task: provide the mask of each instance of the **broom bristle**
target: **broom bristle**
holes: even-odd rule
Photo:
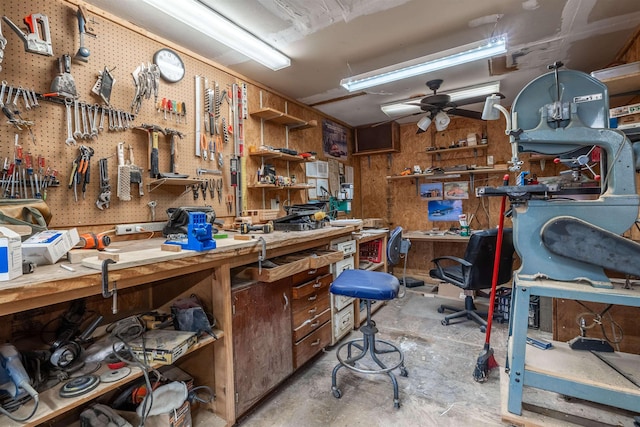
[[[488,366],[488,370],[491,370],[499,367],[499,365],[495,358],[493,354],[492,353],[488,360],[487,364]]]

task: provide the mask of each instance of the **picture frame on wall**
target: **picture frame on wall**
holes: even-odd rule
[[[463,213],[462,200],[432,200],[428,202],[428,220],[433,222],[444,221],[458,221],[459,215]]]
[[[345,161],[348,159],[347,136],[347,129],[343,126],[330,120],[325,119],[322,121],[323,141],[323,151],[326,157]]]
[[[450,199],[454,200],[461,199],[469,199],[469,182],[465,181],[459,181],[455,182],[444,182],[444,199]]]
[[[442,182],[430,182],[426,183],[420,184],[420,196],[421,200],[443,200],[443,186]]]

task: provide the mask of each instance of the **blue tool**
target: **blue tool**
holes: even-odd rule
[[[212,236],[212,227],[211,223],[207,222],[207,215],[203,212],[189,212],[189,223],[187,227],[187,232],[186,236],[165,241],[166,244],[174,244],[179,245],[184,249],[199,251],[211,250],[216,248],[216,243]]]
[[[26,394],[30,395],[33,399],[35,404],[32,413],[24,417],[19,418],[7,412],[4,408],[0,407],[0,412],[17,421],[24,421],[30,418],[34,414],[37,409],[39,401],[39,396],[37,391],[31,386],[29,377],[22,363],[20,354],[12,344],[5,343],[0,346],[0,394],[7,393],[17,400]]]

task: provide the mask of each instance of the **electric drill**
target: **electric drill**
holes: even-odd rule
[[[79,236],[80,238],[79,243],[74,248],[87,249],[96,249],[100,251],[104,250],[111,242],[110,237],[105,233],[93,234],[95,233],[84,233]]]

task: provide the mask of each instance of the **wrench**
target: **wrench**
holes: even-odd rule
[[[114,122],[113,109],[111,108],[109,108],[108,113],[109,125],[108,127],[110,131],[113,131],[115,129]]]
[[[12,104],[14,106],[14,110],[18,110],[17,100],[22,89],[21,85],[20,87],[17,88],[16,91]]]
[[[89,132],[91,138],[93,138],[92,132],[93,126],[94,128],[93,120],[93,116],[92,112],[94,107],[90,104],[86,104],[87,117],[87,121],[88,125],[87,124],[87,129]]]
[[[99,106],[98,104],[94,104],[93,109],[93,113],[94,111],[91,129],[91,134],[92,138],[97,138],[98,134],[98,127],[97,129],[98,123],[98,114]]]
[[[40,107],[40,104],[38,103],[36,91],[32,89],[30,92],[31,94],[32,103],[32,107]]]
[[[11,95],[13,90],[13,86],[11,85],[9,85],[9,87],[7,97],[5,101],[2,103],[5,105],[9,105],[11,100]]]
[[[118,123],[117,128],[118,131],[123,131],[124,129],[122,122],[122,116],[121,118],[122,112],[123,111],[119,110],[117,112],[117,119]]]
[[[23,89],[22,90],[23,99],[25,106],[26,110],[30,110],[31,108],[31,107],[28,100],[27,90]]]
[[[101,116],[99,125],[98,129],[101,133],[104,129],[105,111],[104,107],[101,107]]]
[[[3,79],[2,84],[0,91],[0,107],[4,106],[4,105],[3,101],[7,86],[7,84],[8,84],[6,80],[4,80]]]
[[[83,128],[82,137],[84,139],[89,139],[90,135],[89,130],[87,124],[87,117],[86,104],[82,102],[81,106],[82,130]]]
[[[76,145],[77,143],[73,136],[72,132],[72,128],[71,107],[72,102],[71,98],[66,98],[65,101],[66,114],[67,124],[67,138],[65,142],[66,145],[72,145],[70,144]]]
[[[73,137],[77,140],[82,138],[82,133],[80,130],[80,120],[79,101],[76,99],[74,99],[74,114],[75,130],[73,134]]]

